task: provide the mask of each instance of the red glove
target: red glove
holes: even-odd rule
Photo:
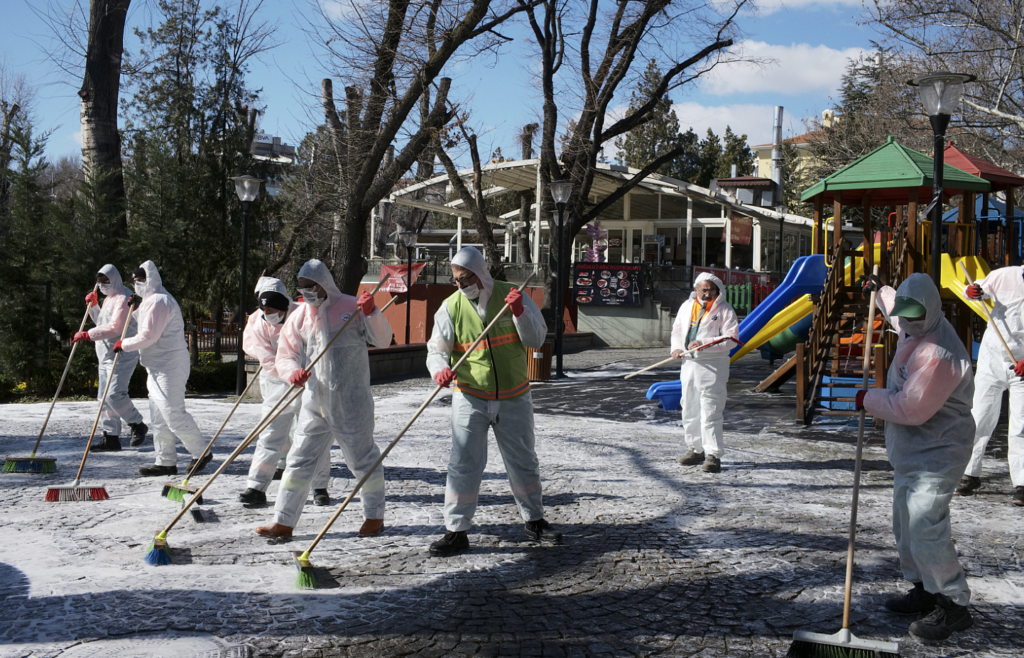
[[[967,286],[966,291],[966,296],[970,299],[974,300],[978,300],[982,299],[984,293],[982,289],[977,283]]]
[[[517,289],[512,289],[505,298],[505,302],[510,306],[514,317],[520,317],[524,311],[523,300],[522,293]]]
[[[368,315],[372,314],[376,307],[374,301],[373,296],[367,292],[363,291],[357,299],[357,305],[361,307],[364,315]]]
[[[1014,373],[1019,377],[1024,378],[1024,360],[1019,360],[1013,368]]]
[[[864,408],[864,398],[868,390],[860,390],[856,393],[855,402],[855,409],[860,410]]]
[[[289,380],[293,386],[302,387],[311,376],[311,372],[301,369],[299,369],[292,374]]]
[[[87,306],[91,306],[98,305],[98,293],[94,290],[86,295],[85,299]]]
[[[120,340],[119,340],[115,343],[114,350],[115,353],[119,353],[123,351],[122,341]]]
[[[446,368],[434,375],[433,380],[440,386],[446,388],[450,387],[451,383],[456,378],[453,372],[450,368]]]
[[[80,331],[75,333],[72,339],[72,343],[76,343],[80,341],[90,341],[89,333],[86,331]]]

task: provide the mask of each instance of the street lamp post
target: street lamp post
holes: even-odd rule
[[[963,90],[964,83],[974,81],[977,76],[944,72],[935,72],[913,78],[907,84],[917,87],[919,98],[929,116],[932,129],[934,146],[933,201],[930,216],[932,224],[930,274],[936,286],[941,288],[941,229],[943,188],[944,142],[945,132],[950,120],[952,111],[958,106]]]
[[[410,344],[412,288],[412,270],[413,250],[418,238],[418,233],[407,231],[398,233],[407,250],[407,289],[405,343],[406,345]]]
[[[246,278],[248,235],[248,215],[251,204],[258,195],[262,179],[246,175],[231,178],[235,183],[236,193],[242,204],[242,231],[240,269],[240,302],[238,315],[237,348],[236,392],[239,396],[244,392],[246,385],[245,362],[243,346],[243,334],[246,318],[245,312],[247,291],[246,286]]]
[[[564,295],[567,281],[564,274],[566,262],[564,243],[564,210],[572,191],[571,182],[560,180],[550,183],[550,191],[558,211],[557,233],[556,288],[555,301],[556,305],[555,336],[556,371],[554,378],[559,379],[566,377],[563,370]]]

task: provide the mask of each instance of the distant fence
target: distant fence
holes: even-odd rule
[[[187,325],[185,335],[190,353],[197,348],[199,352],[214,352],[218,334],[216,328],[216,321],[201,320],[197,322],[196,330],[197,345],[193,345],[192,335]],[[238,343],[238,327],[236,323],[222,322],[220,336],[220,348],[222,352],[236,352]]]

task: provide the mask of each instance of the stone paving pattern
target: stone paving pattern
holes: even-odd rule
[[[526,539],[493,441],[469,553],[446,559],[429,557],[426,546],[443,532],[441,512],[449,444],[448,397],[434,403],[387,459],[388,526],[382,537],[358,539],[359,513],[347,511],[312,557],[322,589],[294,591],[290,552],[303,549],[333,510],[308,506],[294,541],[273,545],[251,532],[269,518],[269,509],[245,509],[232,499],[242,487],[249,460],[234,463],[208,494],[204,525],[186,520],[170,534],[174,565],[154,569],[140,561],[152,532],[165,522],[174,505],[152,511],[153,481],[135,477],[125,462],[133,452],[96,459],[113,497],[102,503],[44,504],[40,487],[66,482],[73,458],[61,459],[61,475],[0,477],[0,588],[0,656],[57,656],[71,648],[118,639],[206,635],[249,648],[249,655],[312,657],[352,656],[784,656],[797,629],[831,633],[840,629],[856,425],[845,420],[796,426],[791,387],[778,394],[755,394],[748,390],[770,371],[767,363],[750,356],[733,368],[722,473],[714,475],[675,463],[682,449],[677,411],[663,411],[643,397],[651,382],[674,378],[670,369],[624,381],[622,375],[664,357],[665,350],[602,350],[566,356],[571,381],[535,385],[536,421],[547,517],[566,534],[561,545],[540,545]],[[884,612],[883,599],[908,585],[900,577],[890,526],[891,473],[879,431],[869,431],[862,482],[851,628],[857,637],[899,641],[905,658],[948,656],[1024,656],[1024,575],[1021,570],[1023,510],[1011,506],[1004,426],[992,443],[981,492],[952,502],[953,535],[974,592],[974,627],[937,646],[925,646],[905,634],[909,619]],[[375,386],[378,442],[386,445],[432,388],[425,378]],[[231,401],[189,399],[201,413],[204,433],[215,430]],[[354,481],[335,448],[332,491],[337,503]],[[26,572],[11,565],[34,557],[54,574]],[[233,438],[217,450],[218,464],[246,429],[241,420]],[[59,419],[53,431],[71,433],[83,420]],[[39,555],[11,557],[23,539]],[[251,424],[259,409],[242,405]],[[34,439],[29,422],[17,437]]]

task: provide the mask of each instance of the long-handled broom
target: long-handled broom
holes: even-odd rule
[[[866,411],[862,407],[859,417],[858,437],[855,456],[855,464],[844,595],[843,621],[841,630],[831,635],[798,630],[794,634],[794,641],[787,654],[787,658],[899,658],[899,647],[897,643],[856,638],[849,629],[857,518]],[[868,390],[872,337],[876,304],[876,292],[872,291],[869,301],[869,312],[865,328],[862,389]],[[877,276],[879,266],[875,265],[873,275]]]
[[[226,417],[217,431],[211,439],[202,453],[196,460],[192,468],[187,472],[186,476],[180,485],[170,482],[164,484],[161,495],[170,500],[178,502],[184,502],[184,498],[187,493],[195,493],[197,488],[188,486],[189,480],[207,455],[243,399],[257,380],[263,367],[260,366]],[[203,501],[199,499],[196,503],[201,505]]]
[[[79,342],[74,342],[65,368],[39,434],[37,440],[29,457],[9,457],[5,459],[2,472],[7,473],[53,473],[57,471],[55,458],[37,458],[36,453],[61,390],[64,383]],[[82,332],[89,316],[89,307],[88,304],[77,332]],[[99,284],[96,284],[92,292],[96,292]]]
[[[989,326],[993,329],[1011,360],[1011,363],[1015,365],[1017,360],[1004,337],[993,320],[992,316],[988,309],[987,305],[979,300],[978,306],[982,309]],[[959,264],[964,274],[969,285],[974,285],[975,282],[967,270],[962,261]],[[993,302],[998,301],[992,295]],[[1010,369],[1013,369],[1013,365],[1011,365]]]
[[[304,552],[293,552],[294,562],[299,574],[296,583],[296,588],[307,589],[314,589],[319,585],[310,561],[310,554],[326,534],[364,484],[430,403],[443,390],[439,384],[416,411],[410,419],[385,449],[373,465],[369,467],[308,547]],[[510,305],[506,303],[451,369],[454,373],[475,349],[478,344],[486,337],[489,331],[508,309]],[[534,275],[532,273],[519,288],[520,292],[526,287]]]
[[[744,344],[739,339],[729,336],[721,336],[710,341],[695,348],[684,351],[679,358],[671,357],[641,369],[625,376],[624,379],[629,379],[645,372],[674,361],[676,361],[689,354],[694,353],[720,343],[730,340],[741,346]]]
[[[171,562],[167,540],[168,534],[189,509],[192,505],[196,503],[215,480],[252,442],[261,432],[302,394],[303,387],[293,385],[225,460],[209,479],[189,500],[185,501],[182,508],[169,524],[156,534],[153,542],[148,546],[145,562],[152,565],[165,565]],[[345,332],[357,315],[354,311],[349,318],[314,359],[303,369],[312,370],[322,357],[327,354],[334,342]],[[370,293],[374,295],[389,278],[386,273]]]
[[[79,483],[92,443],[107,396],[114,377],[110,376],[107,380],[94,423],[75,479],[73,483],[65,486],[51,487],[47,491],[45,500],[49,502],[65,501],[104,500],[110,498],[104,487],[81,487]],[[123,341],[127,333],[135,307],[132,300],[140,298],[134,297],[129,302],[129,313],[125,321],[120,340]],[[114,357],[111,367],[111,374],[115,370],[121,351],[116,351]]]

